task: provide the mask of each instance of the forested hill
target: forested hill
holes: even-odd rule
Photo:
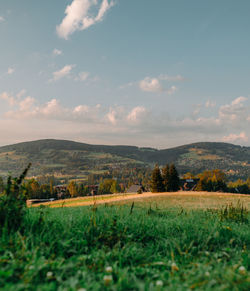
[[[14,174],[18,173],[28,162],[32,162],[32,174],[37,175],[49,173],[50,174],[74,175],[81,172],[103,171],[113,167],[119,168],[119,167],[151,165],[158,163],[159,165],[174,162],[181,173],[189,171],[196,173],[209,169],[213,169],[218,168],[224,170],[229,175],[244,178],[250,176],[250,147],[243,147],[225,143],[204,142],[185,145],[169,149],[159,150],[151,148],[141,148],[134,146],[118,146],[94,145],[64,140],[58,140],[48,139],[22,143],[0,147],[0,175],[6,175],[10,171]]]

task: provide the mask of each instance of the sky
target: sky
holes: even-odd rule
[[[119,144],[161,148],[167,148],[202,141],[228,142],[250,147],[250,0],[244,0],[104,0],[45,0],[41,1],[27,0],[0,0],[0,146],[25,141],[49,138],[73,140],[93,144]]]

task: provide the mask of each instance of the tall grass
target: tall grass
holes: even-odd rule
[[[4,230],[8,232],[12,231],[16,231],[22,227],[23,222],[26,212],[26,189],[22,184],[31,165],[30,163],[28,166],[18,178],[13,178],[9,175],[7,182],[4,192],[0,196],[0,232]]]
[[[160,210],[156,207],[140,208],[135,203],[130,205],[116,206],[104,205],[100,207],[66,208],[51,209],[44,207],[29,210],[25,217],[23,231],[11,232],[8,236],[0,235],[0,287],[4,290],[79,290],[83,287],[87,290],[249,290],[249,276],[250,262],[249,258],[250,230],[248,222],[240,223],[235,220],[221,220],[219,215],[208,211],[194,210],[189,211],[177,209]]]

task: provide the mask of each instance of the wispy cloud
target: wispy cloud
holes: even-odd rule
[[[144,106],[138,106],[134,108],[128,113],[127,118],[128,121],[134,123],[139,122],[139,121],[144,119],[144,116],[146,116],[148,112]]]
[[[157,77],[148,77],[148,76],[141,80],[137,82],[130,82],[124,85],[122,85],[118,88],[122,89],[131,88],[129,87],[137,86],[141,91],[155,93],[165,93],[169,95],[174,94],[178,89],[175,85],[169,86],[164,83],[169,82],[180,82],[185,80],[185,78],[184,77],[180,75],[172,76],[164,74],[162,74]]]
[[[12,67],[9,67],[7,71],[7,74],[10,75],[14,73],[15,71],[16,70]]]
[[[57,81],[65,77],[69,76],[72,70],[75,65],[67,65],[65,66],[61,69],[57,71],[53,72],[53,78],[49,81]]]
[[[139,88],[143,91],[147,92],[162,93],[168,93],[166,94],[170,95],[174,94],[177,90],[177,87],[175,86],[174,85],[169,88],[165,88],[160,81],[161,80],[163,80],[164,79],[156,78],[147,77],[145,78],[139,82]],[[166,80],[165,78],[164,80]]]
[[[75,77],[76,82],[77,80],[85,82],[83,81],[87,81],[90,75],[90,73],[88,72],[80,72],[76,78]]]
[[[0,99],[5,100],[10,106],[14,106],[16,104],[16,100],[14,96],[13,96],[7,92],[4,92],[0,94]]]
[[[232,133],[228,135],[223,137],[222,141],[227,142],[247,142],[248,140],[248,138],[245,132],[241,132],[240,134],[234,134]]]
[[[84,30],[93,25],[103,20],[104,16],[110,8],[114,5],[114,1],[103,0],[100,4],[100,0],[73,0],[71,4],[66,7],[65,13],[66,15],[62,21],[60,25],[57,26],[56,30],[59,37],[66,39],[72,34],[76,31]],[[92,16],[90,9],[96,7],[97,7],[97,12],[96,16]]]
[[[0,23],[5,21],[5,18],[2,16],[0,16]]]
[[[172,82],[183,81],[186,79],[182,76],[180,75],[173,76],[161,74],[158,78],[160,80],[170,81]]]
[[[244,104],[248,99],[245,97],[241,96],[239,97],[238,97],[231,102],[231,104],[227,104],[220,107],[219,112],[219,116],[220,120],[222,120],[233,123],[236,125],[239,122],[243,120],[246,120],[249,110]]]
[[[214,108],[216,105],[216,101],[207,100],[205,104],[206,108]]]
[[[55,48],[53,51],[53,55],[58,56],[62,55],[62,51],[58,49]]]

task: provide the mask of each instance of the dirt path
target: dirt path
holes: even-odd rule
[[[214,196],[216,197],[231,196],[235,198],[246,197],[245,195],[237,194],[226,193],[200,192],[176,192],[154,193],[148,192],[141,194],[117,194],[101,195],[90,197],[80,197],[62,200],[60,200],[38,204],[32,205],[35,207],[42,205],[50,206],[51,208],[60,207],[68,207],[83,206],[98,205],[107,203],[118,202],[133,200],[140,200],[145,198],[160,197],[170,197],[174,195],[177,199],[177,197],[185,196],[204,197],[204,195]]]

